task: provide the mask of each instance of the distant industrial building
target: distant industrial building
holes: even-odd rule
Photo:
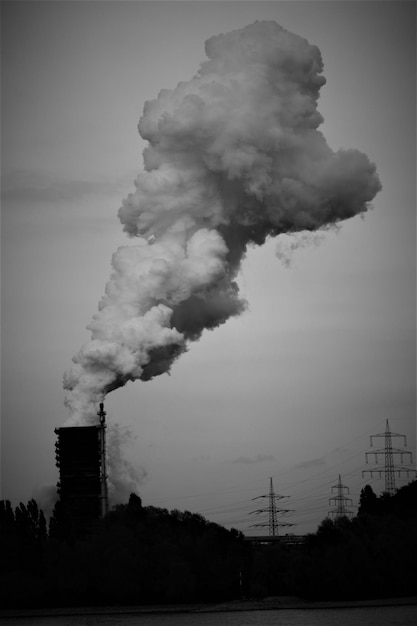
[[[101,403],[99,412],[100,424],[91,426],[65,427],[55,429],[58,439],[56,445],[56,463],[59,470],[59,480],[57,487],[61,505],[61,513],[77,535],[88,533],[97,521],[106,514],[108,507],[106,467],[105,438],[105,412]]]

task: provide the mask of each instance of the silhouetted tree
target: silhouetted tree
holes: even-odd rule
[[[2,531],[13,528],[15,520],[13,509],[9,500],[2,500],[0,503],[0,527]]]
[[[392,501],[392,513],[401,518],[408,519],[417,517],[417,480],[414,480],[397,491],[394,495]]]
[[[378,499],[371,486],[367,484],[361,491],[360,495],[358,511],[358,515],[370,514],[373,515],[378,513]]]
[[[0,572],[9,572],[13,570],[17,567],[17,554],[15,548],[18,541],[16,530],[15,516],[10,501],[6,501],[2,500],[0,503]]]
[[[289,575],[295,593],[316,599],[323,598],[345,599],[349,598],[390,597],[415,593],[414,574],[414,565],[417,554],[417,534],[415,494],[415,481],[392,496],[384,494],[377,498],[369,486],[362,491],[358,515],[355,519],[341,518],[336,520],[324,519],[314,535],[309,535],[298,557],[290,564]]]

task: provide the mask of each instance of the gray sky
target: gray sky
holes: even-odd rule
[[[24,502],[58,480],[54,457],[55,429],[67,419],[61,378],[80,346],[90,338],[85,327],[95,312],[110,274],[110,258],[118,246],[129,244],[116,215],[142,165],[143,142],[136,130],[146,100],[193,77],[204,58],[204,41],[213,35],[240,28],[256,20],[273,20],[321,48],[327,84],[322,89],[318,107],[325,120],[320,128],[332,149],[357,148],[375,162],[383,186],[365,219],[355,218],[291,254],[289,266],[278,257],[290,249],[285,236],[249,252],[238,283],[250,306],[243,315],[206,334],[172,367],[172,372],[145,383],[130,383],[106,397],[107,422],[118,424],[125,440],[122,452],[143,479],[139,492],[145,504],[196,511],[219,523],[246,531],[255,520],[247,513],[260,505],[250,499],[267,492],[272,475],[276,492],[290,497],[281,503],[295,512],[283,519],[294,524],[296,534],[314,530],[329,511],[328,500],[340,473],[356,507],[360,490],[368,482],[380,493],[384,480],[361,477],[370,435],[383,432],[388,418],[393,432],[405,434],[415,462],[416,392],[415,135],[415,3],[409,2],[4,2],[2,6],[2,498]]]

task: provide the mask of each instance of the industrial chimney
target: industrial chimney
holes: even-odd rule
[[[56,463],[59,470],[59,480],[57,487],[63,511],[76,532],[83,534],[89,531],[97,520],[105,515],[108,509],[107,479],[106,474],[105,415],[104,406],[101,402],[99,413],[99,424],[94,426],[66,427],[55,429],[58,439],[56,445]]]

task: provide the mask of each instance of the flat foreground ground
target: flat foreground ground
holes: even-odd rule
[[[308,609],[345,608],[383,606],[417,605],[417,596],[401,598],[390,598],[349,601],[309,601],[294,597],[281,597],[277,596],[258,600],[238,600],[215,604],[156,605],[133,606],[68,607],[56,608],[16,609],[0,610],[0,617],[23,617],[77,615],[124,614],[157,613],[187,613],[210,612],[245,611],[260,610],[295,609]]]

